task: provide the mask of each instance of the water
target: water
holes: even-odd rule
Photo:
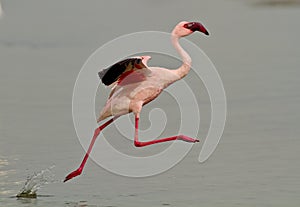
[[[267,3],[261,6],[253,1],[171,1],[123,1],[118,3],[111,1],[7,1],[0,1],[5,13],[0,22],[0,206],[164,206],[299,206],[300,201],[299,134],[299,90],[299,42],[300,30],[298,26],[300,15],[298,4],[269,6]],[[197,160],[203,142],[195,146],[183,161],[168,171],[156,176],[140,179],[119,176],[106,171],[90,160],[81,176],[67,183],[58,182],[50,183],[38,190],[38,195],[52,195],[35,199],[19,199],[15,197],[25,182],[27,177],[37,171],[55,165],[53,172],[56,180],[62,181],[67,174],[78,166],[84,153],[79,143],[73,126],[71,104],[73,87],[80,68],[91,53],[101,45],[121,35],[142,30],[157,30],[169,32],[176,23],[183,19],[203,21],[212,35],[208,38],[198,35],[187,37],[205,51],[214,62],[224,83],[228,102],[228,114],[225,131],[217,150],[205,164],[199,164]],[[172,121],[162,135],[172,135],[177,126],[177,107],[168,105],[172,99],[165,94],[145,108],[141,127],[147,128],[150,124],[146,114],[154,107],[161,106],[168,109],[167,117]],[[104,132],[111,137],[111,143],[126,153],[141,156],[161,151],[165,145],[144,149],[135,149],[130,141],[121,136],[111,127]],[[185,79],[199,91],[200,109],[203,115],[199,138],[203,139],[209,127],[209,102],[201,81],[189,74]],[[174,66],[162,59],[153,57],[149,64],[153,65]],[[98,94],[99,102],[102,102],[102,94]]]
[[[20,191],[17,195],[18,198],[35,198],[38,196],[37,192],[40,188],[49,183],[53,183],[54,181],[54,174],[50,171],[55,167],[53,166],[35,173],[27,177],[27,179],[24,185]]]

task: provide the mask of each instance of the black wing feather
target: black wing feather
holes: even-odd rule
[[[136,61],[142,61],[138,58],[129,58],[118,62],[111,66],[99,72],[98,74],[103,84],[108,85],[112,84],[113,83],[118,80],[122,73],[124,73],[129,63],[133,63],[133,66]]]

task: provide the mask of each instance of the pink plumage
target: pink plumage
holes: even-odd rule
[[[113,86],[107,102],[101,111],[97,121],[100,122],[110,117],[113,117],[96,129],[88,150],[79,168],[66,176],[64,182],[73,178],[81,174],[87,160],[97,137],[104,128],[122,115],[133,112],[135,116],[135,128],[134,145],[137,147],[142,147],[158,143],[177,140],[194,143],[200,140],[182,135],[180,135],[144,142],[139,141],[138,136],[138,127],[140,115],[143,106],[157,97],[166,87],[187,75],[190,70],[191,64],[191,59],[187,52],[180,46],[179,41],[180,38],[191,34],[196,31],[200,31],[208,36],[208,32],[202,24],[198,22],[188,22],[184,21],[177,24],[173,30],[171,36],[173,45],[182,58],[182,64],[178,69],[174,70],[158,67],[148,67],[147,62],[150,58],[150,56],[133,57],[120,61],[109,67],[99,72],[99,76],[103,84]]]

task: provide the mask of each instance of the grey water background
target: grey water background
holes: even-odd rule
[[[299,120],[300,116],[299,107],[300,96],[299,67],[300,5],[294,2],[281,4],[261,3],[257,1],[123,1],[7,1],[1,1],[5,16],[0,21],[0,206],[299,206],[300,202]],[[216,66],[225,86],[228,104],[228,113],[225,131],[216,151],[208,161],[201,165],[197,160],[201,147],[201,143],[194,146],[188,155],[177,165],[168,171],[156,176],[137,179],[119,176],[106,171],[93,162],[89,161],[82,176],[68,183],[60,182],[66,174],[77,167],[84,153],[73,127],[71,106],[73,86],[81,67],[92,52],[105,43],[121,35],[146,30],[170,32],[175,24],[182,20],[198,20],[203,22],[211,33],[209,38],[197,34],[187,37],[204,50]],[[37,194],[46,195],[37,199],[17,199],[13,197],[20,190],[28,175],[53,165],[57,166],[54,170],[57,182],[44,186]],[[167,128],[163,135],[169,135],[178,128],[178,106],[170,104],[171,98],[165,94],[157,100],[145,107],[145,118],[141,127],[147,128],[149,122],[147,115],[151,108],[160,106],[168,110],[167,115],[172,124],[167,124]],[[203,142],[209,122],[209,100],[201,81],[189,74],[185,79],[197,92],[202,114],[199,138]],[[111,141],[114,146],[118,145],[123,151],[137,155],[146,155],[159,151],[165,145],[142,149],[135,149],[130,141],[121,136],[110,127],[104,132],[112,137]],[[153,55],[149,65],[177,66],[178,62],[174,61],[166,62],[163,57]],[[98,98],[107,96],[99,92]]]

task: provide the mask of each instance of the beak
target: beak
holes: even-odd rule
[[[209,35],[209,34],[206,28],[199,22],[190,22],[186,24],[185,23],[184,27],[189,29],[194,32],[197,31],[201,32],[207,35]]]

